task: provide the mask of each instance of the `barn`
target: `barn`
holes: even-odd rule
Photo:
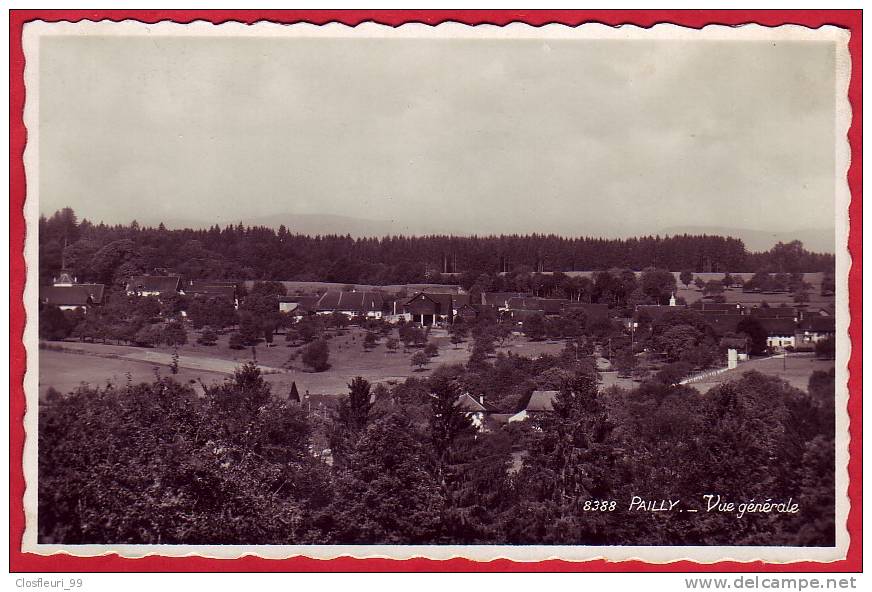
[[[403,312],[410,315],[413,322],[428,326],[444,323],[452,323],[454,314],[452,294],[441,293],[419,292],[403,303]]]

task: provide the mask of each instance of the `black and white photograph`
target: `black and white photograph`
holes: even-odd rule
[[[848,167],[848,32],[832,26],[654,27],[405,25],[147,24],[129,21],[28,22],[24,29],[27,143],[27,408],[25,546],[34,553],[200,554],[211,557],[446,557],[542,559],[832,561],[847,549]]]

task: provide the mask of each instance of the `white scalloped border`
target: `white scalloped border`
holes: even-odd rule
[[[848,549],[847,516],[850,502],[847,495],[848,473],[847,363],[850,353],[848,295],[848,273],[851,263],[847,248],[849,191],[847,176],[851,156],[847,137],[852,111],[847,96],[851,66],[848,50],[849,31],[828,24],[817,29],[796,25],[769,27],[753,24],[736,26],[710,25],[697,29],[662,22],[647,28],[629,24],[615,27],[592,22],[574,26],[552,23],[536,26],[525,23],[467,25],[450,20],[434,25],[413,22],[394,27],[370,21],[351,26],[336,22],[319,25],[307,23],[284,24],[265,21],[247,24],[232,20],[218,25],[200,19],[186,24],[166,20],[153,24],[129,19],[92,21],[26,22],[23,32],[26,98],[24,120],[28,135],[24,159],[28,188],[24,211],[27,227],[25,250],[27,273],[24,297],[27,320],[23,336],[27,349],[27,369],[24,382],[27,404],[24,423],[27,435],[36,432],[39,358],[37,326],[38,243],[37,239],[38,199],[39,162],[38,105],[39,36],[48,35],[175,36],[311,38],[604,40],[775,41],[824,41],[836,43],[836,166],[836,244],[843,247],[837,250],[837,358],[836,443],[837,534],[835,547],[672,547],[494,546],[335,546],[317,545],[295,546],[47,545],[36,543],[36,495],[37,453],[35,439],[26,437],[23,462],[26,486],[24,497],[26,527],[21,551],[43,555],[62,554],[83,557],[117,554],[130,559],[154,555],[178,557],[192,556],[225,559],[253,556],[268,559],[283,559],[301,556],[316,559],[333,559],[338,557],[401,559],[424,558],[439,560],[462,558],[481,562],[504,559],[521,562],[536,562],[554,559],[575,562],[605,560],[614,562],[634,560],[661,564],[682,561],[713,563],[721,561],[787,563],[806,561],[830,562],[844,559]]]

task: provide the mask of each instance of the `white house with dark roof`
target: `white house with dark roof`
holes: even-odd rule
[[[382,294],[378,292],[360,291],[329,290],[320,297],[314,307],[317,314],[324,315],[340,313],[349,317],[360,316],[378,319],[382,318],[383,314],[384,299]]]
[[[554,412],[554,403],[560,391],[555,390],[535,390],[532,394],[524,410],[512,416],[508,421],[513,422],[523,421],[538,414]]]

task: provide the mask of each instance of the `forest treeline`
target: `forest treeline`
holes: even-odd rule
[[[277,229],[239,225],[196,230],[172,230],[162,227],[142,227],[135,222],[125,225],[94,224],[86,219],[79,221],[73,209],[66,208],[39,220],[39,256],[41,284],[48,284],[64,264],[78,274],[79,280],[110,284],[135,274],[167,269],[189,278],[320,281],[377,285],[429,282],[459,283],[468,289],[481,274],[605,270],[615,268],[640,270],[651,267],[700,272],[757,272],[786,273],[825,272],[834,270],[834,255],[808,252],[799,241],[777,245],[767,252],[749,253],[740,239],[717,236],[651,236],[625,239],[573,238],[542,234],[487,236],[396,236],[377,238],[353,238],[349,236],[312,236],[297,234],[282,225]]]

